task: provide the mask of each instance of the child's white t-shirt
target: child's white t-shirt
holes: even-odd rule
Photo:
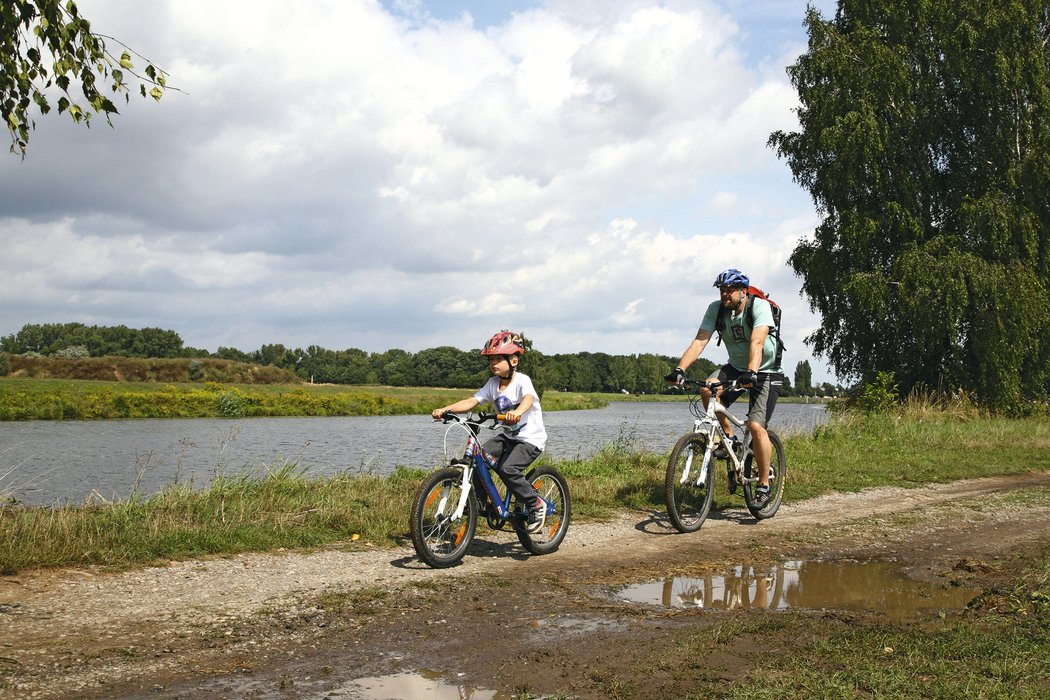
[[[499,413],[504,413],[517,407],[526,395],[532,395],[534,399],[531,407],[521,417],[516,425],[504,425],[504,432],[508,437],[528,443],[542,450],[545,446],[547,435],[543,422],[542,411],[538,395],[530,378],[526,375],[519,372],[515,372],[509,385],[503,391],[499,390],[500,377],[492,376],[474,396],[481,404],[491,403]]]

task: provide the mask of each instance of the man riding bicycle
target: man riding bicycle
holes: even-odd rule
[[[717,369],[707,379],[728,383],[736,380],[741,389],[730,391],[717,390],[721,400],[727,408],[746,390],[749,397],[747,419],[755,462],[758,466],[759,483],[754,501],[756,507],[764,507],[771,497],[769,482],[772,447],[767,431],[767,425],[774,411],[782,381],[782,369],[779,365],[777,340],[769,331],[775,326],[769,301],[756,297],[751,301],[752,313],[747,314],[749,278],[738,270],[731,268],[719,273],[714,282],[720,293],[720,299],[709,304],[695,337],[682,355],[677,368],[664,378],[675,385],[683,379],[686,370],[700,355],[716,330],[725,341],[730,361]],[[732,426],[726,418],[719,416],[727,435],[732,435]],[[712,393],[704,387],[701,392],[705,407]],[[718,329],[720,315],[722,327]]]

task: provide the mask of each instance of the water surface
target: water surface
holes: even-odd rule
[[[331,474],[346,471],[388,474],[399,465],[429,468],[442,463],[445,426],[425,415],[391,416],[223,419],[171,419],[7,422],[0,425],[0,495],[14,497],[26,503],[80,502],[93,494],[106,499],[124,498],[136,491],[144,496],[177,482],[206,486],[217,473],[259,472],[292,461],[311,474]],[[544,413],[549,436],[546,453],[555,459],[586,458],[605,445],[618,443],[632,450],[668,451],[676,438],[691,428],[692,418],[685,403],[615,402],[601,409]],[[828,417],[824,406],[812,404],[782,404],[777,407],[772,426],[783,434],[809,431]],[[459,455],[463,444],[462,433],[453,433],[450,448]]]

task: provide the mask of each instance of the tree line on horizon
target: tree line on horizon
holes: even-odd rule
[[[214,358],[270,366],[292,371],[304,381],[335,384],[446,387],[472,389],[479,387],[489,378],[488,362],[478,348],[466,351],[450,346],[431,347],[414,353],[395,348],[382,352],[368,352],[354,348],[332,350],[315,345],[293,349],[280,344],[266,344],[250,352],[220,346],[216,352],[186,346],[177,332],[155,328],[136,329],[125,326],[90,326],[76,322],[60,324],[27,324],[19,332],[0,338],[0,353],[61,358],[103,357],[107,356],[153,358]],[[547,355],[531,347],[522,360],[521,369],[531,377],[539,390],[644,394],[662,393],[668,389],[664,376],[676,365],[678,358],[649,353],[618,355],[586,352]],[[811,387],[811,372],[808,361],[798,363],[795,374],[798,393],[786,376],[783,394],[836,396],[842,388],[826,383]],[[708,375],[717,365],[703,357],[690,368],[689,375],[699,378]]]

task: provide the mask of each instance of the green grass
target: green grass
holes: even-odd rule
[[[424,475],[419,471],[399,470],[389,477],[347,474],[323,479],[309,477],[293,465],[284,465],[263,476],[217,477],[205,491],[178,484],[150,497],[132,496],[120,502],[39,508],[5,507],[0,510],[0,573],[10,574],[26,568],[78,565],[102,565],[123,568],[159,561],[284,548],[309,548],[332,544],[349,547],[392,544],[404,531],[408,520],[404,509]]]
[[[62,504],[51,507],[24,507],[16,503],[0,504],[0,571],[9,573],[28,568],[89,564],[130,568],[159,561],[252,551],[329,546],[356,547],[368,542],[381,546],[404,540],[411,497],[423,477],[423,471],[400,469],[388,478],[350,472],[328,477],[314,477],[292,464],[278,465],[262,476],[220,476],[204,491],[177,483],[150,497],[133,494],[115,503]],[[784,501],[791,502],[835,491],[850,492],[877,486],[916,486],[925,483],[1050,469],[1050,422],[1041,417],[1012,420],[935,414],[908,419],[858,418],[837,419],[811,436],[795,436],[785,442],[789,469]],[[625,440],[607,446],[588,459],[556,461],[540,458],[562,470],[569,479],[575,519],[606,519],[621,509],[663,510],[664,455],[633,451]],[[726,495],[723,480],[716,488],[716,507],[739,504],[739,498]]]
[[[832,491],[852,492],[875,486],[916,486],[921,484],[1050,469],[1050,423],[1045,416],[1022,419],[983,416],[961,417],[946,413],[907,413],[902,417],[877,416],[867,417],[845,416],[818,428],[812,436],[790,436],[784,441],[788,464],[789,500],[808,498]]]

